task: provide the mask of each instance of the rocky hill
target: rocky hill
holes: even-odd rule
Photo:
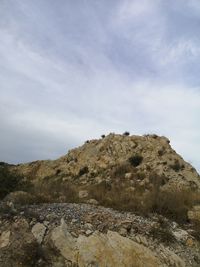
[[[99,140],[94,140],[88,141],[82,146],[69,151],[65,156],[53,161],[38,161],[20,165],[13,167],[13,170],[18,172],[34,182],[36,182],[49,177],[58,178],[62,178],[63,181],[71,181],[81,185],[90,184],[97,184],[104,180],[110,181],[111,177],[111,170],[124,164],[130,163],[133,167],[131,171],[137,173],[141,174],[140,180],[147,178],[144,182],[148,183],[147,179],[150,173],[155,173],[166,177],[165,186],[173,185],[193,187],[195,189],[200,189],[200,177],[196,170],[171,148],[169,139],[155,135],[135,136],[120,135],[114,134],[111,134]]]
[[[70,266],[83,267],[87,266],[112,267],[116,266],[137,267],[192,266],[196,267],[200,266],[200,177],[196,170],[171,148],[168,138],[155,135],[135,136],[110,134],[98,140],[86,141],[84,145],[70,151],[64,156],[54,161],[48,160],[16,165],[0,164],[0,181],[3,186],[0,191],[2,199],[0,206],[0,267],[25,266],[61,267]]]

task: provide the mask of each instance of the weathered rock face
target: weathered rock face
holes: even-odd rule
[[[97,266],[101,267],[106,266],[110,267],[113,266],[133,266],[138,267],[143,266],[152,267],[161,266],[158,260],[153,253],[153,252],[141,245],[140,245],[129,239],[121,236],[118,233],[109,231],[106,235],[98,232],[93,233],[92,235],[88,237],[82,235],[77,238],[73,238],[62,226],[55,229],[52,234],[52,239],[57,249],[60,251],[64,258],[68,260],[74,264],[81,267],[88,266]]]
[[[130,239],[120,236],[118,233],[110,231],[106,234],[95,232],[88,237],[81,234],[78,238],[73,238],[71,234],[68,232],[66,224],[62,222],[61,226],[54,229],[52,233],[52,240],[55,246],[61,253],[64,258],[72,263],[80,267],[91,266],[97,266],[102,267],[107,266],[111,267],[118,266],[131,267],[129,266],[140,267],[145,266],[154,267],[161,266],[161,264],[155,256],[153,252],[143,246],[138,244]]]
[[[140,163],[135,165],[136,167],[136,171],[142,173],[142,176],[147,179],[142,183],[148,183],[148,175],[150,172],[167,177],[165,182],[166,186],[183,186],[195,189],[200,189],[200,178],[196,170],[172,149],[167,138],[154,135],[140,136],[129,136],[110,134],[101,140],[92,140],[87,142],[82,146],[69,151],[68,154],[54,161],[38,161],[11,167],[12,171],[17,171],[35,182],[45,179],[47,177],[52,177],[52,179],[61,179],[63,182],[68,181],[73,182],[80,185],[97,184],[103,181],[111,179],[109,171],[114,167],[127,162],[130,157],[138,156],[142,158]],[[131,179],[131,173],[127,171],[126,179]]]

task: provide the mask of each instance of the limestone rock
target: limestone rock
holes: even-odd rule
[[[126,179],[130,179],[132,177],[132,173],[126,173],[125,176]]]
[[[87,237],[88,236],[90,235],[94,232],[93,231],[88,229],[85,233]]]
[[[170,264],[167,266],[183,267],[185,267],[186,266],[184,261],[172,251],[166,248],[164,250],[163,248],[163,253],[165,254],[167,261]]]
[[[51,238],[55,247],[59,250],[63,257],[72,262],[75,263],[77,262],[78,252],[77,243],[76,245],[76,240],[68,231],[67,226],[64,221],[62,221],[60,226],[56,228],[52,231]]]
[[[39,244],[41,244],[43,240],[46,230],[46,226],[45,225],[41,223],[38,223],[34,225],[32,229],[32,233],[36,239]]]
[[[0,236],[0,248],[3,248],[8,246],[10,241],[10,233],[11,235],[10,231],[4,231]]]
[[[177,230],[173,232],[173,234],[178,241],[186,241],[187,240],[189,235],[188,235],[187,231],[181,229],[177,229]]]
[[[63,224],[52,231],[51,238],[55,246],[60,252],[64,258],[81,267],[90,266],[97,266],[102,267],[106,266],[113,267],[118,266],[131,267],[129,266],[141,267],[145,266],[152,267],[161,266],[161,264],[153,253],[153,252],[141,245],[140,245],[129,239],[121,236],[118,233],[110,231],[109,230],[107,234],[103,234],[96,231],[91,235],[89,237],[81,235],[77,238],[72,237],[72,236],[68,231],[65,224]]]
[[[82,198],[80,199],[85,198],[88,196],[88,191],[86,190],[83,190],[79,191],[79,198]]]

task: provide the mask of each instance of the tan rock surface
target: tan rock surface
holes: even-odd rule
[[[45,225],[41,223],[38,223],[34,225],[31,231],[33,235],[36,239],[39,244],[41,244],[43,240],[46,230],[46,226]]]
[[[8,246],[10,241],[10,231],[4,231],[0,236],[0,248],[3,248]]]
[[[61,253],[63,257],[70,261],[74,264],[78,264],[79,267],[92,266],[96,266],[103,267],[107,266],[112,267],[118,266],[131,267],[140,267],[145,266],[152,267],[161,266],[159,260],[154,256],[153,252],[143,246],[138,244],[130,239],[120,236],[118,233],[110,231],[106,234],[96,232],[89,236],[89,237],[81,235],[76,239],[68,232],[67,227],[63,221],[61,225],[54,229],[52,233],[52,240],[55,246]]]

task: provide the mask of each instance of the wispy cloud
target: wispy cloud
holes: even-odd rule
[[[66,1],[62,0],[58,3],[52,0],[39,2],[20,0],[9,0],[0,2],[0,87],[0,126],[1,134],[0,147],[1,151],[0,160],[14,162],[27,161],[44,158],[54,158],[66,152],[68,148],[78,145],[90,138],[100,137],[101,133],[130,131],[137,134],[152,132],[169,136],[175,149],[194,164],[199,170],[198,153],[200,146],[198,117],[200,112],[200,79],[198,74],[200,70],[199,57],[200,38],[198,34],[200,17],[197,11],[199,7],[198,1],[174,1],[164,2],[159,0],[153,1],[142,0],[100,1]]]

